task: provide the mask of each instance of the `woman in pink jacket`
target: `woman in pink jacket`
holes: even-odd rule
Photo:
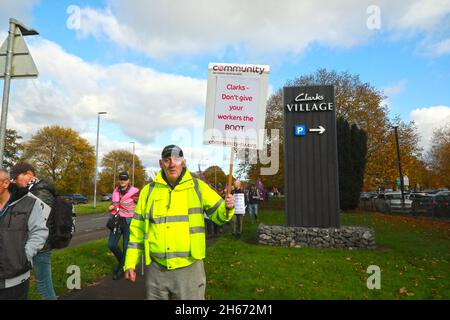
[[[113,274],[113,279],[117,280],[123,277],[124,274],[123,269],[130,232],[130,225],[139,196],[139,189],[131,186],[128,173],[122,171],[119,175],[119,186],[114,189],[112,196],[112,203],[109,208],[112,214],[117,218],[115,226],[111,231],[109,237],[108,246],[118,261],[118,265]],[[123,234],[123,243],[122,250],[120,250],[119,245],[120,238]]]

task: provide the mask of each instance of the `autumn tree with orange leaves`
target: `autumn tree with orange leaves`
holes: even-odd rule
[[[79,133],[69,128],[65,128],[58,126],[43,127],[25,143],[22,159],[33,164],[36,169],[38,178],[47,178],[53,182],[59,193],[81,193],[87,195],[91,194],[93,187],[93,179],[95,167],[95,158],[94,147],[90,145],[88,141],[80,136]]]
[[[344,72],[340,73],[324,69],[320,69],[312,74],[302,76],[286,83],[286,86],[335,85],[336,105],[336,115],[346,120],[351,124],[355,124],[367,133],[367,157],[363,188],[367,190],[374,190],[381,185],[387,188],[393,187],[398,176],[398,168],[396,160],[395,142],[392,128],[393,124],[399,125],[399,131],[403,168],[406,174],[411,173],[410,183],[416,183],[415,179],[420,168],[421,150],[418,144],[417,130],[412,122],[407,123],[395,118],[393,122],[389,121],[387,105],[382,104],[385,98],[384,93],[369,84],[362,81],[359,76]],[[279,171],[274,175],[261,177],[266,187],[276,185],[279,189],[284,187],[284,134],[282,90],[280,87],[268,100],[265,127],[268,132],[272,129],[279,130]],[[255,181],[261,174],[261,167],[266,167],[259,162],[253,165],[251,161],[242,161],[239,166],[239,172],[247,174],[248,179]],[[276,143],[269,134],[265,152],[270,155],[271,143]]]
[[[432,172],[436,177],[436,181],[437,187],[443,187],[450,188],[450,123],[444,126],[433,131],[432,144],[431,148],[429,152],[429,162],[430,168]]]

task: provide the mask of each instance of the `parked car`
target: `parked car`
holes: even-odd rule
[[[64,197],[66,200],[70,201],[74,204],[84,204],[88,203],[88,198],[80,194],[68,194],[64,195]]]
[[[379,195],[378,194],[377,192],[361,192],[360,195],[360,199],[362,200],[366,200],[370,199],[375,198]]]
[[[106,193],[108,194],[102,194],[100,198],[101,201],[111,201],[112,199],[112,194],[110,193]]]
[[[434,198],[435,212],[436,216],[439,217],[450,217],[450,191],[441,191],[437,193],[436,193]]]
[[[365,210],[373,211],[375,210],[374,203],[375,199],[377,198],[378,194],[377,192],[360,192],[360,196],[358,206],[360,209]]]
[[[434,216],[435,214],[435,194],[426,194],[426,195],[419,197],[415,197],[412,202],[411,208],[411,212],[414,216],[415,215],[421,214]]]
[[[388,213],[397,212],[409,212],[412,204],[412,202],[409,198],[409,194],[404,193],[405,202],[404,204],[404,208],[402,208],[402,197],[401,192],[384,192],[386,193],[379,194],[374,201],[374,205],[376,210],[382,212]]]
[[[414,192],[410,194],[409,198],[412,200],[417,199],[415,198],[420,198],[428,195],[428,193],[424,192]]]

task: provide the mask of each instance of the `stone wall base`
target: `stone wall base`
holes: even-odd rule
[[[366,227],[344,226],[340,228],[318,228],[296,227],[274,226],[260,224],[258,228],[258,243],[266,245],[277,246],[302,248],[303,247],[334,248],[365,249],[376,249],[375,238],[375,230]]]

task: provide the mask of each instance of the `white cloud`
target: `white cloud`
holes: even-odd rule
[[[391,98],[404,92],[406,88],[407,81],[406,79],[402,79],[396,83],[381,88],[386,98],[382,100],[381,105],[385,105],[390,109],[394,108],[393,107],[391,102]]]
[[[438,57],[443,55],[450,54],[450,38],[443,40],[433,44],[431,44],[427,47],[426,52],[429,56]]]
[[[427,0],[425,1],[410,1],[410,5],[398,21],[397,28],[408,29],[414,29],[424,31],[432,31],[442,23],[448,15],[450,11],[450,0]]]
[[[401,93],[405,90],[407,82],[405,79],[403,79],[392,85],[387,86],[382,88],[383,91],[386,96],[391,97],[397,95]]]
[[[432,106],[412,110],[410,114],[410,118],[414,121],[418,129],[418,131],[421,137],[419,143],[420,146],[424,148],[426,151],[430,149],[432,135],[434,130],[443,126],[450,123],[450,106]]]
[[[18,20],[27,25],[27,27],[33,27],[27,24],[32,22],[31,11],[34,6],[39,3],[39,0],[0,0],[0,29],[8,30],[8,24],[9,18],[14,18]]]
[[[216,0],[213,4],[208,0],[136,1],[131,6],[127,0],[109,0],[106,8],[98,9],[87,7],[81,9],[81,23],[78,32],[81,36],[93,36],[111,41],[119,46],[141,52],[151,57],[164,58],[168,55],[215,53],[221,55],[228,50],[238,51],[240,56],[247,54],[264,56],[271,53],[299,54],[310,45],[316,43],[332,47],[346,48],[369,41],[376,31],[368,28],[367,23],[373,13],[367,13],[367,8],[374,3],[370,0],[356,0],[332,1],[320,0],[312,2],[292,0],[277,1],[267,0],[260,0],[256,3],[251,0]],[[405,2],[383,0],[376,3],[380,10],[381,32],[393,31],[399,34],[434,34],[436,30],[448,30],[448,19],[450,12],[450,0],[416,0]]]
[[[59,124],[82,132],[95,129],[88,126],[97,119],[97,111],[108,111],[105,120],[119,125],[125,135],[141,143],[151,143],[160,132],[166,129],[181,127],[194,127],[203,124],[203,119],[195,114],[195,109],[205,104],[206,81],[193,78],[158,72],[154,70],[127,63],[104,66],[88,63],[79,58],[66,52],[54,42],[39,40],[29,47],[40,72],[40,77],[35,80],[15,80],[11,99],[8,126],[17,129],[26,136],[35,132],[38,128],[51,124]]]
[[[259,1],[257,6],[254,1],[215,1],[213,7],[210,1],[200,0],[187,2],[179,0],[169,1],[136,2],[132,7],[125,1],[115,0],[109,2],[110,6],[104,9],[83,8],[79,32],[81,36],[92,35],[99,38],[106,38],[120,46],[146,53],[148,56],[161,58],[168,54],[193,54],[207,51],[212,52],[229,48],[233,50],[245,50],[269,52],[286,52],[299,53],[310,44],[316,41],[334,46],[347,47],[363,41],[370,32],[366,27],[366,5],[355,1],[345,1],[337,3],[309,3],[287,0],[283,2]]]

